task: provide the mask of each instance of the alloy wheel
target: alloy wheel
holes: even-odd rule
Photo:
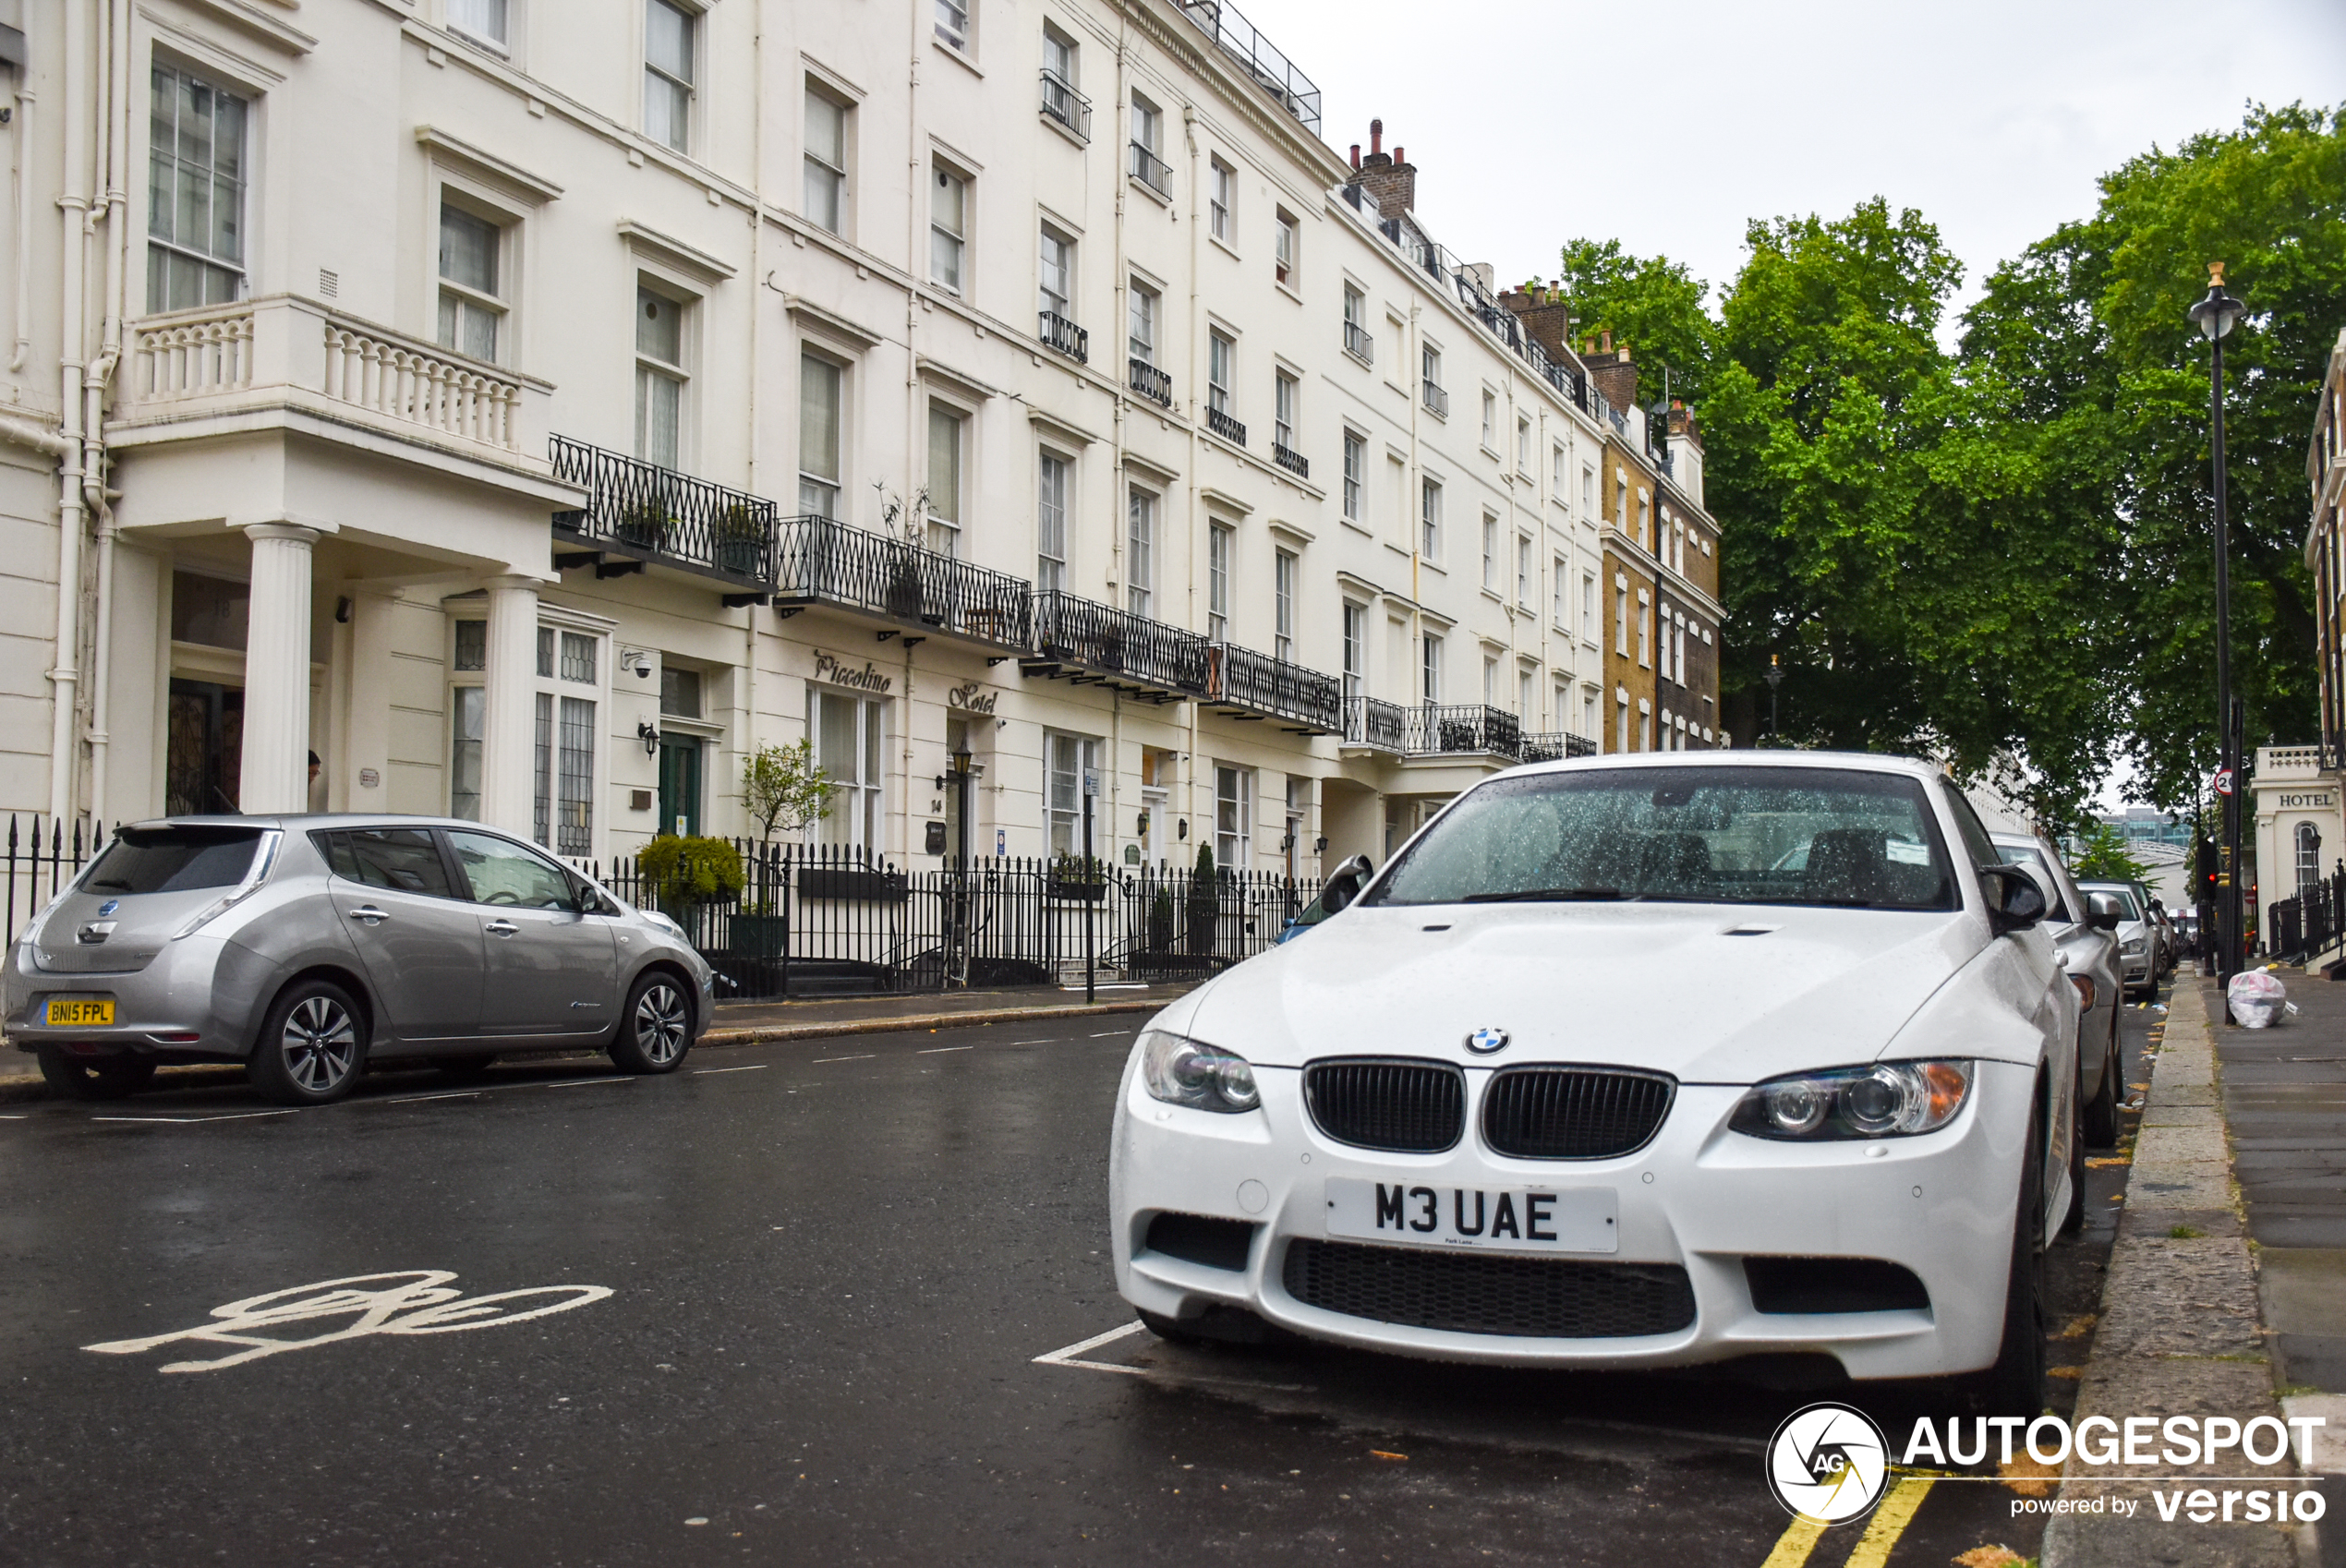
[[[347,1010],[329,996],[314,995],[303,999],[288,1014],[279,1043],[288,1077],[301,1089],[312,1094],[326,1093],[339,1085],[355,1067],[358,1048],[356,1026]]]
[[[675,986],[663,981],[647,986],[638,999],[632,1022],[635,1039],[644,1057],[655,1067],[663,1067],[678,1059],[685,1047],[687,1033],[687,1014],[684,1000]]]

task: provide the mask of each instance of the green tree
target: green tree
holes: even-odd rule
[[[815,764],[811,739],[803,739],[790,745],[768,742],[744,756],[743,766],[744,808],[761,829],[761,842],[770,842],[777,832],[793,833],[828,815],[836,786]]]
[[[1557,283],[1570,305],[1577,337],[1610,331],[1618,344],[1629,344],[1634,361],[1642,367],[1641,393],[1694,402],[1705,392],[1718,350],[1718,325],[1705,307],[1711,285],[1665,256],[1640,258],[1626,253],[1617,240],[1578,238],[1562,247]]]
[[[2098,822],[2081,836],[2072,871],[2079,880],[2126,881],[2146,881],[2149,867],[2129,852],[2127,840],[2116,827],[2107,822]]]

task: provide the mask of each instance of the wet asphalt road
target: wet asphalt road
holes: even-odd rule
[[[274,1115],[236,1086],[149,1094],[120,1105],[17,1104],[1,1119],[0,1562],[27,1564],[1402,1562],[1762,1564],[1788,1522],[1762,1488],[1758,1452],[1783,1413],[1843,1390],[1775,1391],[1716,1379],[1562,1376],[1429,1366],[1344,1351],[1181,1350],[1132,1332],[1056,1365],[1034,1359],[1131,1323],[1113,1289],[1104,1231],[1107,1111],[1138,1015],[698,1052],[675,1078],[622,1080],[586,1062],[502,1067],[479,1089],[455,1090],[428,1073],[381,1074],[343,1105]],[[400,1272],[369,1283],[388,1330],[295,1348],[187,1340],[103,1355],[85,1348],[197,1328],[226,1304],[325,1281]],[[2004,1486],[1939,1483],[1887,1558],[1934,1568],[1983,1543],[2033,1555],[2039,1526],[2011,1517]],[[2091,1172],[2086,1234],[2060,1245],[2054,1278],[2062,1325],[2098,1302],[2122,1166]],[[1896,1434],[1914,1407],[1874,1389],[1854,1398]],[[362,1323],[349,1312],[261,1330],[288,1341]],[[2153,1013],[2127,1012],[2130,1082]],[[1855,1533],[1837,1531],[1807,1562],[1843,1563]],[[2088,1334],[2055,1341],[2055,1365],[2081,1363]],[[261,1350],[237,1365],[163,1371]]]

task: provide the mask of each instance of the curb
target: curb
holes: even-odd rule
[[[2232,1169],[2207,994],[2195,983],[2172,991],[2163,1043],[2154,1057],[2116,1242],[2112,1248],[2092,1352],[2083,1374],[2072,1426],[2085,1418],[2223,1415],[2245,1423],[2257,1416],[2279,1417],[2260,1318],[2255,1270]],[[2074,1506],[2121,1499],[2139,1505],[2130,1518],[2105,1513],[2062,1513],[2049,1523],[2041,1549],[2042,1568],[2133,1568],[2150,1562],[2225,1568],[2295,1568],[2301,1558],[2293,1533],[2271,1525],[2166,1522],[2151,1503],[2151,1487],[2120,1481],[2124,1477],[2237,1474],[2241,1462],[2232,1455],[2204,1465],[2087,1465],[2073,1455],[2066,1465],[2060,1498]]]
[[[1157,1011],[1174,998],[1159,995],[1147,999],[1104,1001],[1086,1005],[1015,1007],[792,1024],[773,1024],[707,1031],[695,1042],[695,1049],[723,1048],[841,1036]],[[157,1088],[210,1087],[243,1081],[244,1069],[231,1066],[207,1063],[162,1067],[157,1075]],[[37,1073],[0,1077],[0,1104],[43,1101],[54,1098]],[[501,1059],[587,1056],[598,1053],[575,1050],[500,1052]]]

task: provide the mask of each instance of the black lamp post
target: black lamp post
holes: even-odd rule
[[[1778,697],[1781,685],[1785,677],[1780,664],[1780,656],[1772,654],[1770,666],[1763,675],[1771,690],[1771,718],[1769,735],[1772,743],[1778,739]]]
[[[2246,311],[2244,304],[2228,294],[2223,285],[2224,262],[2209,263],[2210,287],[2206,296],[2189,308],[2189,320],[2211,344],[2211,440],[2213,473],[2218,697],[2219,730],[2219,767],[2228,786],[2222,799],[2224,858],[2219,892],[2217,978],[2226,984],[2242,962],[2242,943],[2239,741],[2231,687],[2227,488],[2224,443],[2222,377],[2222,341]]]

